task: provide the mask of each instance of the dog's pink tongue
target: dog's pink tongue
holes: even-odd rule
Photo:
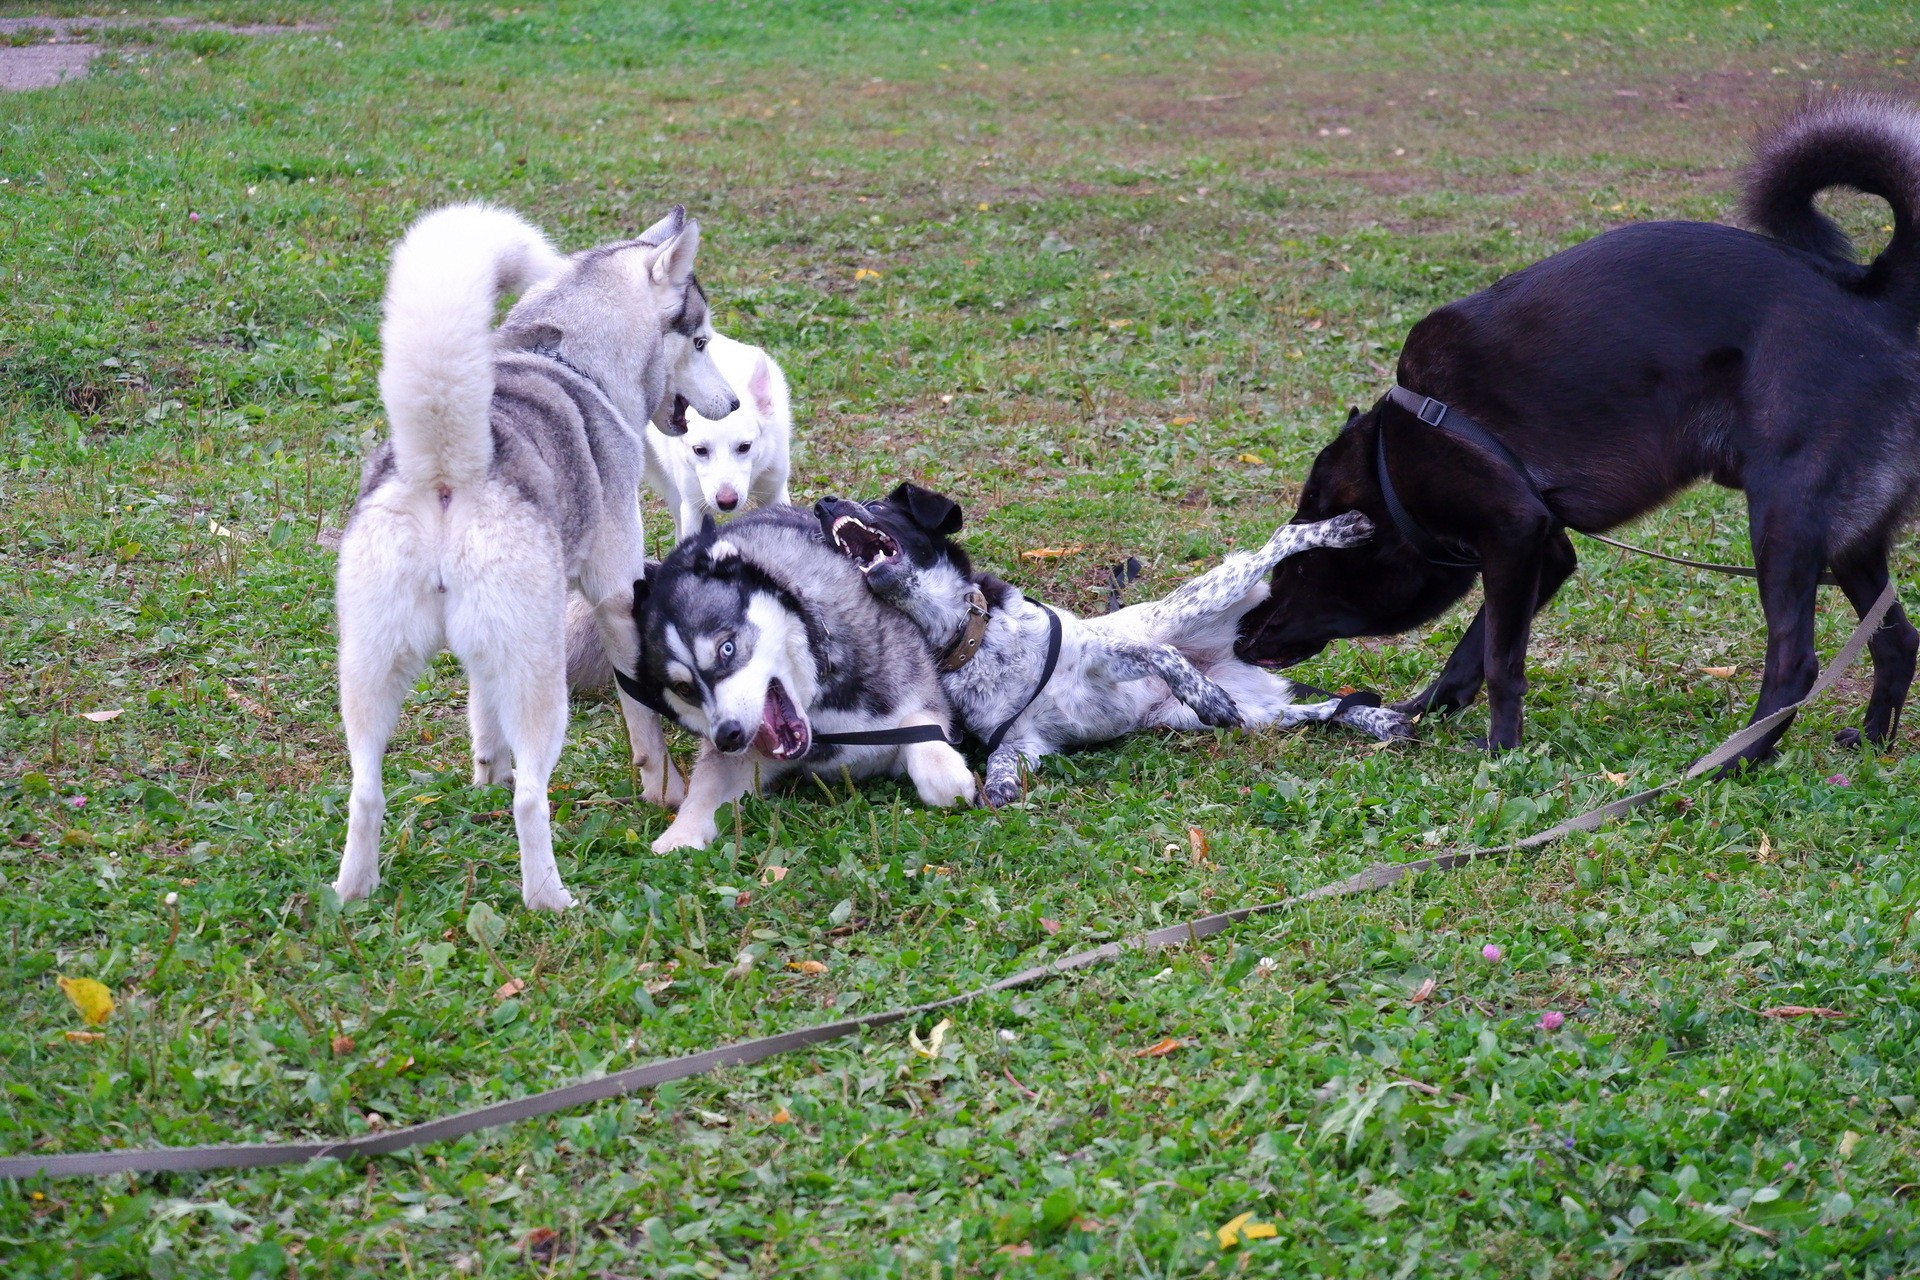
[[[791,758],[804,753],[808,745],[808,734],[779,681],[770,682],[763,708],[763,719],[753,744],[766,754],[781,759]]]
[[[778,756],[780,752],[780,735],[781,711],[776,698],[777,684],[769,688],[763,708],[763,718],[754,740],[754,746],[767,755]]]

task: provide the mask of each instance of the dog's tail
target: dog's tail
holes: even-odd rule
[[[1920,109],[1896,99],[1862,96],[1838,96],[1795,112],[1761,139],[1746,177],[1745,210],[1750,221],[1775,239],[1853,269],[1848,282],[1858,293],[1885,298],[1901,312],[1909,325],[1920,319]],[[1842,229],[1814,205],[1814,198],[1827,187],[1848,187],[1882,198],[1893,208],[1894,236],[1863,275],[1854,266],[1853,247]]]
[[[579,593],[569,593],[565,626],[568,687],[573,690],[603,689],[614,683],[614,667],[607,654],[592,606]]]
[[[502,294],[519,292],[560,272],[565,261],[537,230],[507,210],[472,203],[434,211],[416,223],[395,251],[384,304],[380,390],[388,414],[397,467],[402,478],[417,485],[467,486],[484,479],[492,456],[490,406],[494,391],[494,312]]]

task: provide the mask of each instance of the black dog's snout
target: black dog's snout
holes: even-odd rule
[[[743,750],[749,743],[751,735],[747,727],[737,722],[726,720],[715,727],[713,738],[715,745],[723,752],[731,753]]]

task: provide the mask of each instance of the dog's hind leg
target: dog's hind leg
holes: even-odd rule
[[[352,769],[347,838],[334,889],[343,902],[368,896],[379,884],[378,845],[385,807],[382,774],[383,757],[406,696],[440,642],[436,602],[412,591],[391,562],[381,565],[350,541],[342,550],[338,613],[341,711]]]
[[[468,701],[473,763],[472,781],[475,786],[502,784],[511,786],[513,781],[511,751],[496,708],[491,705],[486,684],[470,680]]]
[[[1203,673],[1178,650],[1163,644],[1147,644],[1101,637],[1102,666],[1117,680],[1141,679],[1152,674],[1164,681],[1175,698],[1193,711],[1203,724],[1218,727],[1233,727],[1242,723],[1240,710],[1231,694]]]
[[[1836,740],[1847,746],[1857,745],[1862,739],[1871,744],[1880,745],[1897,733],[1900,717],[1915,671],[1920,636],[1896,599],[1868,643],[1874,667],[1874,682],[1861,730],[1843,730]],[[1885,547],[1879,547],[1834,558],[1831,569],[1857,614],[1864,614],[1876,601],[1889,580]]]
[[[1101,619],[1102,624],[1177,645],[1197,626],[1204,627],[1225,615],[1236,620],[1266,596],[1268,575],[1276,564],[1294,554],[1321,547],[1349,547],[1366,541],[1372,534],[1372,524],[1359,512],[1350,512],[1321,522],[1280,525],[1259,551],[1235,552],[1214,568],[1186,582],[1164,598],[1117,611]]]
[[[1819,501],[1797,484],[1790,487],[1780,477],[1748,475],[1750,533],[1767,629],[1767,648],[1760,695],[1749,723],[1803,698],[1819,672],[1815,635],[1815,611],[1819,576],[1824,560],[1825,530],[1816,525]],[[1768,760],[1792,721],[1790,717],[1716,773],[1717,777],[1737,772],[1743,765]]]

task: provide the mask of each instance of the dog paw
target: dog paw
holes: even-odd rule
[[[1349,547],[1362,544],[1370,539],[1373,533],[1373,524],[1363,513],[1355,511],[1346,513],[1318,523],[1317,530],[1325,546],[1339,548]]]
[[[711,819],[704,822],[686,820],[684,816],[670,825],[651,845],[652,851],[658,855],[685,849],[704,849],[718,836],[718,828]]]
[[[1859,748],[1864,740],[1861,730],[1854,728],[1846,728],[1834,734],[1833,741],[1836,746],[1850,750]]]
[[[931,806],[942,807],[973,803],[976,793],[975,779],[964,758],[949,750],[946,754],[951,757],[913,771],[912,775],[919,795],[923,802]]]
[[[342,903],[363,899],[369,896],[379,883],[378,874],[368,877],[342,877],[333,882],[331,887]]]
[[[1411,719],[1401,712],[1385,707],[1356,706],[1349,708],[1339,716],[1345,722],[1380,740],[1410,739],[1415,736],[1415,728]]]
[[[988,782],[983,791],[983,802],[990,808],[998,808],[1019,801],[1022,794],[1017,780],[1012,782]]]
[[[577,899],[561,885],[556,882],[539,889],[523,886],[523,902],[528,909],[542,911],[563,911],[577,904]]]
[[[499,785],[512,786],[514,779],[513,769],[506,761],[488,761],[475,758],[472,776],[472,785],[477,786]]]
[[[1234,728],[1243,725],[1243,719],[1236,702],[1224,689],[1214,686],[1210,689],[1204,690],[1188,704],[1204,725],[1220,728]]]

